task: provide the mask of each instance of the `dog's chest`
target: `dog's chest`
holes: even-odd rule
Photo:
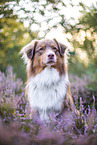
[[[37,75],[33,78],[30,78],[29,83],[27,85],[28,92],[28,96],[31,107],[32,107],[38,110],[52,110],[52,109],[56,111],[60,110],[65,96],[67,91],[68,79],[68,75],[64,75],[60,77],[59,73],[56,69],[52,68],[50,68],[46,67],[41,73]]]

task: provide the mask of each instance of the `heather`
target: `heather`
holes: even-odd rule
[[[92,84],[96,83],[91,76],[89,76],[83,75],[80,79],[78,76],[70,75],[71,89],[72,94],[74,99],[76,108],[79,110],[79,113],[73,112],[73,119],[72,117],[73,122],[71,126],[68,126],[68,125],[63,117],[56,119],[53,115],[49,122],[42,122],[36,117],[34,117],[31,121],[29,117],[30,113],[30,110],[29,103],[25,94],[25,85],[21,79],[17,78],[13,71],[12,67],[8,67],[6,73],[0,72],[0,145],[52,145],[56,144],[65,145],[96,145],[97,143],[97,116],[96,112],[97,104],[97,91],[95,88],[94,89]]]

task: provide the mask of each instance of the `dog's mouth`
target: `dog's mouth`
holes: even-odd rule
[[[55,65],[56,63],[53,59],[48,61],[47,60],[46,65]]]
[[[55,63],[55,61],[54,60],[51,60],[47,61],[47,63]]]
[[[48,66],[52,66],[56,64],[57,63],[53,60],[48,60],[50,61],[42,62],[42,64]]]

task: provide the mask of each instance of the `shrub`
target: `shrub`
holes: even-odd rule
[[[97,110],[97,88],[96,90],[93,86],[95,82],[93,81],[95,80],[90,78],[92,77],[84,75],[80,78],[78,76],[70,75],[71,89],[72,94],[77,105],[77,101],[78,103],[81,96],[82,98],[84,107],[87,108],[89,104],[92,108],[93,106],[93,96],[95,96],[95,107]]]
[[[61,119],[56,119],[53,115],[49,122],[41,122],[38,118],[30,120],[29,118],[30,110],[29,104],[24,92],[25,92],[25,87],[21,79],[16,79],[16,77],[14,73],[13,75],[12,67],[9,67],[6,72],[6,74],[0,72],[0,104],[0,118],[1,116],[0,125],[0,145],[23,145],[34,145],[38,144],[43,145],[50,144],[48,145],[58,144],[63,145],[61,144],[68,145],[79,145],[77,144],[86,145],[92,145],[97,144],[97,118],[95,106],[95,100],[96,102],[95,96],[91,90],[89,90],[88,84],[92,82],[92,80],[86,76],[85,77],[84,75],[82,79],[75,76],[70,76],[71,84],[71,89],[73,96],[75,100],[76,107],[78,108],[79,112],[78,114],[72,112],[73,116],[73,121],[72,125],[68,127],[64,118],[64,117],[59,118]],[[88,106],[88,100],[89,102],[90,103]],[[91,97],[90,102],[89,100]]]
[[[27,99],[25,95],[25,89],[23,83],[21,79],[16,79],[16,75],[14,73],[13,75],[12,67],[8,67],[7,72],[6,70],[6,74],[5,74],[1,72],[0,73],[0,97],[1,95],[0,102],[0,113],[2,117],[7,117],[11,116],[13,118],[17,116],[17,114],[20,116],[24,115],[26,112],[27,111],[26,108],[28,104]]]

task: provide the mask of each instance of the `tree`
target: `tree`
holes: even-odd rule
[[[66,30],[68,31],[65,31],[69,34],[71,34],[72,38],[68,40],[73,43],[73,45],[75,49],[75,51],[76,53],[79,47],[81,51],[79,52],[83,51],[82,52],[86,53],[86,57],[88,57],[83,59],[86,59],[88,61],[88,65],[89,64],[93,63],[95,67],[96,66],[97,68],[97,3],[94,5],[93,3],[91,7],[86,6],[82,3],[78,3],[80,4],[78,5],[82,7],[82,12],[81,10],[82,15],[79,19],[79,22],[73,26],[72,24],[70,27],[71,28]]]
[[[0,69],[1,71],[5,71],[7,66],[10,65],[12,65],[14,69],[14,70],[17,74],[19,78],[20,76],[23,80],[25,77],[25,73],[22,75],[23,74],[19,72],[25,72],[23,62],[20,59],[19,52],[22,47],[26,44],[32,40],[32,37],[34,40],[34,38],[37,34],[35,33],[29,34],[29,31],[25,28],[23,23],[19,22],[18,18],[16,14],[13,14],[13,10],[9,8],[9,4],[5,1],[1,1],[0,4],[0,12],[1,16],[0,21],[0,53]]]
[[[47,27],[48,28],[44,30],[46,31],[45,33],[50,30],[51,27],[56,27],[57,23],[56,25],[57,22],[53,24],[52,20],[60,17],[58,13],[57,13],[59,10],[58,5],[59,3],[64,6],[66,5],[61,1],[59,0],[54,1],[52,0],[46,0],[42,1],[36,0],[29,0],[29,2],[18,0],[1,0],[0,3],[0,41],[1,39],[0,46],[0,70],[4,71],[6,69],[7,65],[12,65],[14,68],[15,72],[17,72],[19,77],[19,75],[21,74],[19,73],[18,72],[18,66],[20,71],[20,69],[23,65],[20,63],[20,59],[18,54],[21,48],[28,43],[37,36],[37,34],[42,24],[40,23],[43,21],[46,23]],[[38,26],[37,32],[32,32],[31,28],[33,24]],[[23,23],[24,21],[28,21],[29,22],[29,26],[25,28]],[[37,14],[39,17],[39,19],[36,19]],[[50,15],[48,16],[47,17],[47,12]],[[21,77],[23,77],[23,75],[20,76]],[[50,14],[53,13],[53,15]],[[52,25],[49,24],[52,23]],[[30,6],[29,4],[30,1]]]
[[[16,13],[17,14],[20,21],[23,22],[27,21],[29,26],[28,28],[33,30],[34,28],[32,27],[36,25],[37,29],[37,32],[40,32],[40,29],[45,27],[44,26],[43,24],[45,24],[46,28],[43,30],[45,33],[45,34],[51,30],[51,28],[56,28],[57,26],[57,24],[63,23],[64,20],[64,26],[66,23],[66,27],[68,23],[67,22],[64,14],[61,13],[61,9],[64,9],[66,7],[66,3],[65,5],[64,0],[46,0],[42,1],[38,0],[31,0],[27,1],[23,0],[19,0],[17,3],[17,1],[13,1],[8,3],[11,8],[13,9],[14,13]],[[70,1],[72,0],[68,0]]]
[[[97,9],[96,6],[92,5],[92,7],[86,7],[83,3],[79,2],[79,6],[83,8],[82,12],[83,16],[79,19],[79,23],[74,25],[70,24],[70,22],[66,20],[65,14],[60,10],[64,9],[63,10],[67,7],[66,2],[67,1],[61,0],[54,0],[56,1],[50,0],[46,0],[42,1],[38,0],[31,0],[27,1],[23,0],[5,0],[0,2],[0,9],[1,17],[0,21],[1,21],[0,25],[1,31],[0,30],[1,37],[2,37],[0,46],[3,51],[1,52],[2,54],[2,58],[0,61],[2,61],[2,69],[5,63],[5,67],[9,62],[12,62],[12,60],[4,62],[5,60],[3,59],[6,53],[7,54],[9,49],[11,53],[18,46],[17,50],[23,46],[24,42],[26,45],[26,41],[28,44],[30,40],[36,38],[40,39],[39,35],[37,34],[40,32],[40,28],[42,29],[43,27],[43,33],[45,34],[53,28],[55,28],[59,26],[60,25],[64,28],[64,32],[68,35],[69,33],[72,37],[67,39],[71,42],[75,49],[75,54],[78,50],[81,54],[83,52],[86,56],[88,59],[89,63],[93,62],[96,66],[97,59],[95,51],[96,51],[96,39],[97,29],[96,22],[97,12],[96,14]],[[72,62],[74,62],[77,64],[77,68],[82,71],[81,67],[78,67],[79,66],[78,62],[82,62],[82,67],[86,59],[79,61],[82,58],[77,55],[78,56],[72,57]],[[69,0],[68,5],[74,6],[72,2],[72,0]],[[36,26],[36,31],[34,30],[34,26]],[[26,28],[24,27],[23,23],[25,24]],[[27,22],[27,27],[25,23],[25,22]],[[44,30],[44,26],[46,26],[45,28]],[[11,25],[12,27],[9,26]],[[32,32],[34,31],[35,33]],[[5,47],[8,46],[7,48]]]
[[[80,48],[80,51],[83,51],[84,55],[85,55],[89,58],[87,58],[88,63],[89,63],[93,62],[96,66],[96,63],[97,59],[95,55],[96,45],[96,37],[95,37],[97,30],[97,25],[96,27],[97,19],[97,8],[94,4],[90,7],[86,6],[81,2],[79,2],[79,8],[80,6],[83,10],[81,12],[83,17],[79,18],[79,22],[77,24],[73,25],[68,21],[67,20],[64,13],[61,12],[61,10],[66,8],[67,7],[66,2],[63,1],[65,0],[54,0],[56,1],[50,0],[46,0],[42,1],[36,0],[30,0],[26,2],[25,3],[25,0],[22,1],[16,2],[16,4],[18,8],[17,10],[17,14],[21,21],[24,22],[25,20],[29,22],[29,26],[28,29],[32,31],[33,31],[33,25],[36,25],[37,29],[37,33],[39,32],[42,27],[43,29],[44,34],[46,34],[52,29],[50,28],[55,28],[60,25],[64,28],[64,32],[67,34],[71,34],[72,39],[70,40],[69,38],[69,41],[74,45],[75,51],[79,50],[76,48]],[[68,5],[71,5],[72,8],[74,5],[71,0],[69,0]],[[13,5],[13,10],[15,10],[15,5],[14,7],[13,2],[10,3]],[[80,60],[79,58],[75,57],[76,61]],[[86,66],[86,62],[84,61],[83,62]],[[46,28],[44,30],[44,26],[45,24]],[[20,16],[20,14],[21,13],[24,15]]]

